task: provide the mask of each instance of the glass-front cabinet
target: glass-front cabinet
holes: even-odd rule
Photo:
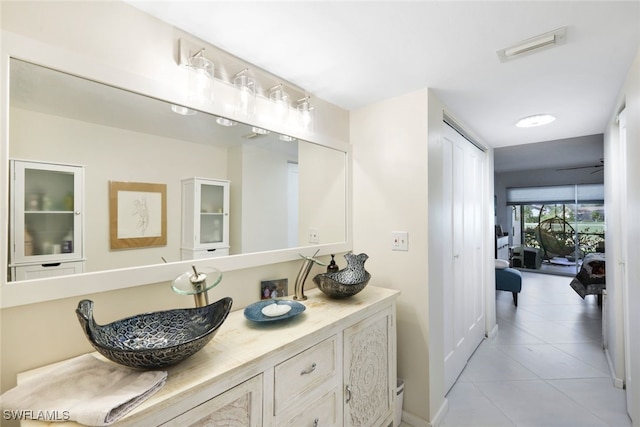
[[[80,166],[17,160],[11,160],[10,217],[10,275],[12,280],[22,280],[78,273],[84,271],[83,248],[83,200],[84,168]]]
[[[230,181],[202,178],[191,178],[182,181],[182,259],[196,259],[229,255],[229,195]]]

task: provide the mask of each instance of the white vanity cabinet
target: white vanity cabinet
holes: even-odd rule
[[[258,324],[245,320],[242,309],[232,312],[211,342],[192,357],[167,369],[168,377],[165,386],[114,425],[119,427],[130,426],[217,426],[310,427],[347,426],[388,427],[393,423],[396,391],[396,338],[395,321],[397,290],[369,286],[358,294],[345,300],[331,300],[315,288],[307,292],[306,310],[294,318],[266,324]],[[74,423],[56,423],[55,427],[78,426]],[[38,422],[24,422],[24,426],[42,427]],[[18,382],[28,374],[19,374]]]
[[[84,226],[83,209],[84,168],[80,166],[17,160],[12,160],[10,164],[11,174],[10,201],[10,260],[9,264],[12,281],[63,275],[84,272],[83,250],[83,230]]]
[[[229,195],[230,181],[202,178],[190,178],[182,181],[182,235],[181,252],[183,260],[225,256],[229,254]]]

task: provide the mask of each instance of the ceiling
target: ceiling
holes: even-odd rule
[[[601,134],[616,106],[618,93],[640,45],[640,1],[353,1],[152,1],[125,0],[133,5],[161,19],[304,89],[315,96],[350,110],[427,87],[432,88],[454,115],[460,119],[485,143],[495,148]],[[566,42],[504,63],[499,60],[495,51],[560,27],[566,27]],[[527,129],[515,128],[514,123],[523,116],[548,112],[558,118],[550,125]]]

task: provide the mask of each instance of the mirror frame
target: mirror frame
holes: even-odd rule
[[[169,282],[195,265],[199,267],[212,266],[224,272],[299,260],[301,255],[310,256],[318,251],[317,256],[352,251],[352,208],[351,185],[352,179],[351,160],[352,156],[350,144],[330,138],[317,132],[312,135],[302,135],[285,128],[261,121],[258,114],[244,123],[287,134],[302,140],[341,151],[345,153],[345,204],[346,208],[345,217],[346,234],[344,242],[331,243],[197,260],[189,260],[142,266],[15,282],[7,282],[8,262],[8,233],[0,233],[1,263],[4,273],[0,288],[0,308],[5,308],[164,282]],[[88,61],[86,57],[9,32],[2,30],[2,44],[0,78],[4,89],[1,95],[2,109],[0,119],[4,131],[0,137],[0,163],[9,165],[9,108],[10,104],[9,83],[10,57],[23,60],[146,96],[190,107],[210,114],[232,118],[221,103],[206,106],[194,104],[187,99],[187,94],[179,92],[172,87],[139,75],[117,69],[105,64]],[[6,166],[0,175],[0,196],[5,206],[9,207],[9,172]],[[9,230],[9,209],[1,209],[0,214],[0,223],[4,230]],[[230,91],[230,85],[216,80],[216,91]],[[256,102],[258,111],[267,106],[268,101],[258,98]]]

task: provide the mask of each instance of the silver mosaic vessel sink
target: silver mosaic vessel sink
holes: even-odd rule
[[[232,299],[227,297],[206,306],[193,308],[168,310],[142,314],[126,318],[104,325],[98,325],[93,318],[93,300],[81,300],[75,312],[86,336],[95,349],[105,357],[117,363],[134,368],[154,369],[175,364],[194,354],[205,346],[214,336],[229,314],[232,304]]]

